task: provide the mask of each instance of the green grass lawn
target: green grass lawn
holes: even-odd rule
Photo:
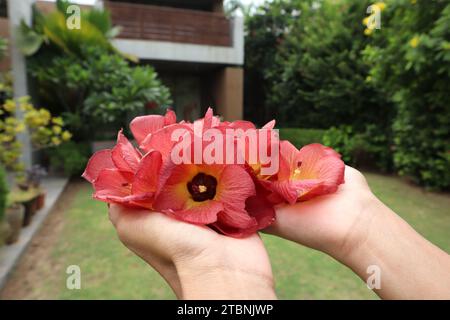
[[[107,217],[105,204],[91,200],[91,187],[86,183],[76,194],[70,209],[64,213],[64,226],[56,246],[52,250],[49,263],[57,267],[52,275],[38,281],[34,286],[41,298],[82,299],[168,299],[175,298],[172,292],[159,275],[133,254],[123,247],[116,237],[115,233]],[[284,299],[372,299],[377,297],[350,270],[323,254],[265,234],[264,239],[272,261],[278,297]],[[427,238],[450,253],[450,197],[445,194],[428,193],[419,188],[411,186],[396,178],[373,174],[366,174],[370,184],[375,193],[387,204]],[[82,274],[82,290],[68,290],[65,286],[66,277],[65,268],[71,264],[80,265]]]

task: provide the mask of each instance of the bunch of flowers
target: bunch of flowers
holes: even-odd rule
[[[71,133],[63,129],[64,123],[60,117],[52,117],[51,113],[47,110],[42,108],[38,109],[31,103],[29,97],[22,97],[16,100],[11,99],[7,99],[4,104],[0,106],[0,162],[8,169],[17,173],[19,179],[24,179],[24,165],[19,161],[22,153],[22,143],[16,139],[16,136],[26,130],[29,132],[32,145],[35,150],[44,148],[53,147],[71,139]],[[16,114],[18,108],[23,115],[23,118],[18,118]]]
[[[204,117],[191,123],[183,121],[177,123],[175,113],[169,110],[165,115],[152,115],[137,117],[130,123],[130,128],[139,147],[137,148],[119,131],[116,145],[111,149],[99,151],[92,156],[83,175],[94,187],[94,198],[105,202],[158,211],[185,222],[208,226],[223,234],[235,237],[245,237],[272,224],[275,220],[275,206],[284,203],[292,203],[309,200],[317,196],[335,192],[344,181],[344,164],[339,155],[332,149],[319,144],[306,145],[299,150],[288,141],[279,141],[274,120],[258,130],[253,123],[246,121],[222,122],[209,108]]]

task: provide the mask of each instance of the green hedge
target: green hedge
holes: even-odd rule
[[[280,128],[280,139],[289,141],[293,144],[298,148],[300,148],[305,145],[313,143],[323,143],[323,136],[326,130],[317,129],[313,129],[291,128]]]
[[[70,141],[63,144],[48,151],[50,161],[50,165],[55,169],[63,171],[65,175],[72,176],[80,176],[84,170],[91,154],[90,144]]]

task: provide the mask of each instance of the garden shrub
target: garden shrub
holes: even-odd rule
[[[153,100],[157,105],[166,106],[170,101],[170,95],[168,89],[162,85],[153,68],[149,66],[131,66],[123,57],[96,49],[87,47],[85,58],[69,55],[56,56],[44,65],[39,57],[32,60],[30,64],[31,73],[38,86],[38,95],[45,104],[52,107],[52,111],[61,113],[78,140],[94,138],[98,128],[107,126],[118,128],[126,126],[127,119],[130,114],[136,114],[144,111],[145,104]]]
[[[275,0],[266,2],[246,20],[246,117],[260,116],[259,124],[275,118],[282,127],[332,128],[326,136],[326,143],[337,146],[351,164],[366,163],[384,170],[394,170],[401,175],[409,177],[417,183],[430,188],[445,190],[450,189],[450,60],[450,2],[440,0],[388,0],[377,3],[382,8],[382,30],[368,30],[367,25],[366,10],[374,1],[348,0],[331,1]]]
[[[406,176],[418,183],[433,189],[450,189],[450,61],[450,3],[446,1],[414,1],[400,0],[393,2],[389,2],[383,16],[383,29],[381,33],[376,32],[371,36],[373,43],[365,49],[364,56],[368,64],[371,65],[370,76],[374,85],[381,87],[396,106],[392,128],[394,139],[394,150],[393,159],[396,170],[401,175]]]
[[[363,131],[366,123],[377,123],[385,128],[390,126],[390,105],[375,87],[365,82],[370,69],[362,58],[362,51],[370,41],[364,34],[362,22],[366,9],[372,2],[359,0],[345,1],[321,1],[319,6],[316,1],[293,0],[267,2],[253,15],[248,17],[246,25],[248,37],[246,39],[246,71],[252,78],[248,79],[247,104],[253,104],[254,113],[258,114],[268,108],[272,110],[265,121],[275,118],[281,127],[299,127],[328,129],[332,126],[351,125],[355,130]]]
[[[300,148],[305,145],[313,143],[322,143],[323,137],[325,130],[317,129],[313,129],[291,128],[281,128],[279,132],[280,132],[280,139],[287,140],[289,141],[298,148]]]
[[[90,144],[84,143],[77,143],[72,141],[63,144],[48,151],[49,158],[51,167],[57,170],[62,170],[66,175],[71,176],[80,176],[84,170],[91,154]]]
[[[24,54],[28,56],[27,65],[32,80],[30,86],[36,101],[48,107],[53,114],[62,115],[69,128],[74,134],[74,139],[78,141],[95,139],[96,132],[105,127],[117,129],[123,126],[131,116],[144,113],[146,105],[151,102],[158,106],[154,112],[162,111],[171,103],[169,89],[162,84],[153,68],[147,65],[135,65],[138,59],[116,50],[110,41],[118,34],[118,28],[113,27],[108,10],[98,9],[83,10],[80,17],[83,28],[70,30],[66,26],[66,11],[69,1],[57,0],[57,10],[45,15],[34,6],[33,13],[33,25],[29,27],[22,23],[18,33],[19,37],[18,44]]]
[[[364,132],[356,132],[351,126],[345,125],[338,127],[333,127],[326,131],[323,136],[323,143],[328,146],[333,148],[341,154],[344,161],[352,166],[368,168],[375,168],[384,171],[390,171],[392,168],[392,157],[390,147],[391,143],[390,138],[386,133],[377,132],[377,126],[369,124]]]

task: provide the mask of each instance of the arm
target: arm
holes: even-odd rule
[[[373,195],[364,178],[356,169],[346,167],[346,183],[340,187],[337,193],[321,197],[291,206],[284,206],[277,209],[277,221],[268,232],[324,252],[351,268],[364,282],[371,274],[366,271],[370,265],[379,266],[381,273],[381,288],[374,291],[382,298],[389,299],[450,299],[450,256],[446,253],[422,237],[403,220]]]
[[[360,240],[359,244],[355,244],[353,250],[339,259],[358,274],[364,281],[367,277],[367,265],[378,265],[381,270],[381,288],[375,292],[381,297],[387,299],[450,299],[450,256],[424,238],[402,219],[376,198],[367,210],[372,217],[370,228],[364,237]]]
[[[170,218],[160,213],[126,208],[116,205],[111,205],[109,210],[110,218],[123,244],[153,267],[168,283],[178,298],[187,299],[276,299],[271,268],[267,253],[259,236],[255,235],[244,239],[235,239],[218,234],[209,228],[186,223]]]

